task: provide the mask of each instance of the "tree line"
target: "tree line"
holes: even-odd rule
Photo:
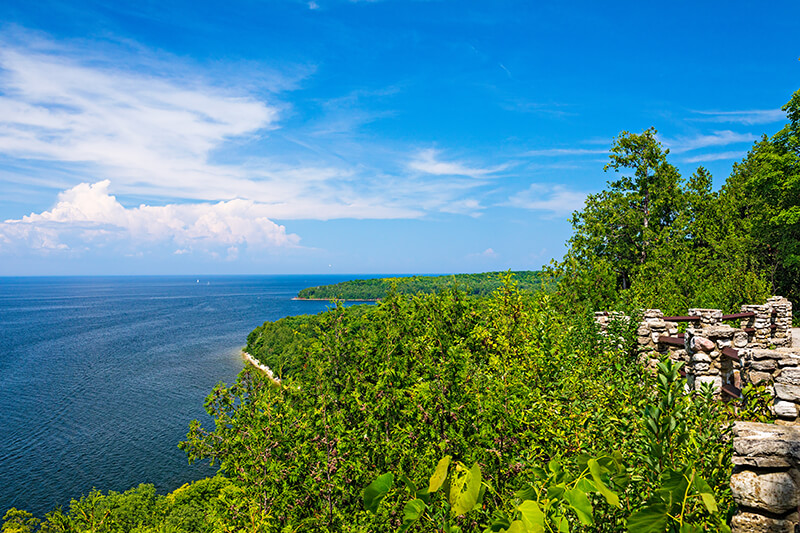
[[[800,302],[800,90],[783,107],[789,122],[771,137],[764,135],[736,165],[719,191],[712,190],[712,176],[702,166],[686,179],[668,159],[669,150],[662,147],[653,128],[638,134],[623,131],[614,142],[605,170],[614,174],[604,191],[589,196],[583,209],[572,214],[573,232],[565,258],[552,264],[547,271],[558,279],[561,294],[570,304],[592,309],[608,309],[620,306],[661,308],[670,313],[682,313],[689,307],[710,307],[733,311],[743,303],[754,303],[774,293]]]

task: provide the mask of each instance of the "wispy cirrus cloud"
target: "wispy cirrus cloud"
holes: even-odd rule
[[[727,146],[732,144],[751,143],[757,140],[759,137],[750,133],[740,133],[729,130],[724,130],[720,131],[715,131],[709,134],[702,134],[694,136],[683,136],[672,138],[661,138],[660,141],[674,153],[682,153],[704,148]]]
[[[109,191],[110,182],[106,180],[93,184],[81,184],[59,194],[58,201],[52,209],[0,223],[0,243],[5,247],[20,245],[42,251],[68,250],[75,246],[99,246],[121,243],[125,244],[172,245],[179,254],[196,251],[218,254],[221,249],[229,255],[238,253],[239,247],[262,249],[298,247],[300,238],[269,219],[269,207],[247,200],[238,199],[225,202],[209,203],[171,204],[160,206],[141,205],[133,208],[124,207]]]
[[[489,167],[481,167],[473,166],[467,163],[456,161],[443,161],[440,157],[441,151],[434,149],[426,149],[418,152],[414,158],[408,163],[408,167],[413,170],[429,174],[440,176],[466,176],[474,178],[479,178],[489,176],[505,170],[508,166],[507,164]]]
[[[767,124],[782,121],[786,119],[786,113],[779,109],[767,109],[765,110],[718,111],[692,111],[700,117],[693,117],[689,120],[705,122],[728,123],[735,123],[745,125]]]
[[[514,195],[509,198],[507,205],[519,208],[546,212],[551,217],[567,215],[583,207],[588,193],[568,189],[560,185],[543,184],[533,183],[528,188]]]
[[[596,155],[607,154],[610,152],[606,149],[596,149],[574,148],[552,148],[548,149],[542,149],[530,150],[522,154],[523,156],[532,157],[548,157],[571,156]]]
[[[747,155],[747,151],[726,151],[723,152],[704,154],[683,158],[682,161],[689,163],[707,162],[714,161],[734,159],[740,159]]]

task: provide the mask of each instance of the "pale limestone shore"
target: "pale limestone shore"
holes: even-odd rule
[[[248,363],[264,373],[274,384],[278,385],[282,384],[280,378],[276,377],[273,372],[268,366],[264,365],[258,361],[248,353],[243,350],[242,349],[241,353],[244,360]]]

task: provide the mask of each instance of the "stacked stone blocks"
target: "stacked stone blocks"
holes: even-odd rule
[[[800,501],[800,427],[765,424],[750,422],[737,422],[733,428],[734,468],[730,484],[733,498],[739,508],[731,521],[732,533],[768,532],[773,533],[794,533],[800,522],[798,507]]]
[[[687,317],[673,317],[689,323],[684,334],[679,338],[678,321],[665,319],[663,312],[657,309],[644,310],[637,331],[637,346],[640,363],[653,368],[660,357],[667,353],[673,361],[684,361],[688,390],[699,390],[705,382],[711,384],[718,398],[731,399],[730,395],[722,395],[723,387],[730,385],[738,389],[749,383],[765,383],[775,399],[774,412],[783,421],[794,422],[800,420],[800,357],[791,350],[791,326],[792,304],[785,298],[773,296],[763,305],[743,305],[740,314],[752,314],[752,316],[738,317],[740,328],[725,325],[721,309],[689,308]],[[611,320],[620,313],[596,313],[596,319],[601,331],[606,331]]]

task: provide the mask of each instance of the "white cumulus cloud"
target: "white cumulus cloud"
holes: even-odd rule
[[[109,191],[110,181],[106,180],[93,184],[83,183],[61,193],[55,206],[50,210],[0,222],[0,242],[7,246],[18,242],[28,247],[50,250],[68,249],[68,242],[77,241],[83,246],[101,245],[116,241],[137,247],[159,244],[176,246],[175,254],[182,254],[193,250],[206,251],[216,254],[216,249],[224,249],[229,257],[238,254],[238,246],[261,249],[296,247],[300,241],[297,235],[287,233],[285,227],[275,223],[268,218],[269,207],[249,200],[237,199],[212,203],[171,204],[160,206],[141,205],[131,208],[123,206]]]

